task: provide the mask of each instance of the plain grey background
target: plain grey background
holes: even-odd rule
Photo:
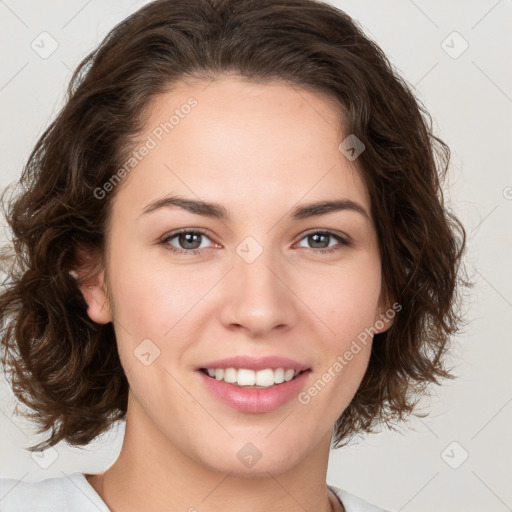
[[[512,390],[510,374],[511,337],[507,322],[512,316],[512,286],[510,256],[512,245],[512,177],[511,168],[512,122],[512,0],[453,1],[399,0],[340,0],[330,2],[359,21],[369,36],[378,42],[433,116],[437,133],[453,150],[450,179],[446,186],[446,199],[464,223],[469,236],[467,262],[469,276],[476,282],[468,303],[470,326],[456,338],[452,358],[460,378],[436,389],[422,407],[429,417],[411,420],[400,433],[384,431],[356,444],[331,452],[328,481],[385,508],[398,511],[476,511],[497,512],[512,510],[512,443],[509,426],[512,421]],[[17,179],[32,147],[61,106],[71,73],[82,58],[94,48],[113,26],[147,1],[53,0],[42,2],[22,0],[0,0],[0,112],[0,189]],[[23,448],[43,439],[30,424],[12,415],[16,403],[9,388],[0,381],[0,475],[29,481],[58,476],[73,471],[100,472],[113,463],[119,453],[123,432],[122,424],[84,449],[79,449],[60,444],[38,462]]]

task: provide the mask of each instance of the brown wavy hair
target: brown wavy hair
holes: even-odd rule
[[[97,253],[103,269],[111,203],[118,186],[99,201],[93,193],[109,181],[132,151],[145,123],[151,99],[172,89],[173,84],[186,78],[209,80],[226,73],[263,83],[275,79],[333,98],[340,111],[340,131],[356,135],[367,147],[355,163],[371,198],[371,208],[377,231],[385,291],[402,306],[391,327],[375,337],[368,368],[356,395],[333,427],[333,447],[341,446],[356,434],[374,431],[379,423],[392,427],[417,410],[416,404],[429,384],[454,376],[445,364],[451,337],[463,325],[461,285],[472,286],[462,276],[466,235],[463,225],[444,203],[442,185],[451,160],[449,147],[433,134],[431,116],[376,43],[367,37],[358,23],[342,11],[316,0],[156,0],[143,7],[113,28],[100,45],[80,62],[70,81],[65,104],[37,142],[9,199],[2,193],[2,209],[12,232],[11,242],[3,247],[0,259],[5,277],[0,295],[0,313],[2,362],[16,398],[29,409],[24,414],[39,425],[39,434],[52,430],[45,446],[64,440],[72,445],[86,445],[120,419],[125,419],[129,386],[119,358],[113,324],[99,325],[88,319],[86,303],[79,287],[88,277],[78,280],[69,273],[80,267],[80,253]]]

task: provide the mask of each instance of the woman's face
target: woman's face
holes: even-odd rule
[[[360,335],[375,324],[388,305],[381,303],[381,266],[368,195],[352,164],[340,150],[339,122],[333,105],[321,96],[278,82],[258,84],[227,77],[211,82],[182,85],[152,101],[151,117],[140,140],[136,166],[126,175],[114,201],[108,237],[108,285],[113,303],[102,309],[99,289],[88,292],[89,315],[98,322],[114,321],[120,356],[131,387],[128,423],[143,431],[148,452],[165,456],[175,450],[213,470],[254,474],[279,473],[328,451],[333,424],[352,399],[367,367],[372,338]],[[340,201],[353,207],[328,209],[312,208],[299,213],[307,204]],[[266,386],[294,374],[276,369],[307,370],[291,381]],[[177,196],[189,202],[180,206],[158,201]],[[218,376],[237,383],[214,379],[200,369],[216,369]],[[263,387],[247,388],[254,376]]]

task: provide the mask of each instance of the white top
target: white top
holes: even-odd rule
[[[111,512],[99,495],[86,479],[84,474],[80,472],[74,472],[66,476],[46,479],[38,482],[26,482],[19,480],[7,478],[0,478],[0,512]],[[329,485],[329,487],[342,502],[347,512],[387,512],[383,509],[374,506],[359,498],[339,488]]]

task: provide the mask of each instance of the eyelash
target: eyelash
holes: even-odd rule
[[[192,229],[186,228],[181,230],[175,231],[166,236],[160,243],[165,246],[167,250],[177,254],[197,255],[208,248],[190,249],[191,250],[178,249],[168,243],[177,236],[184,233],[191,234],[200,234],[209,238],[208,234],[203,229]],[[325,255],[351,246],[352,242],[346,238],[334,232],[327,230],[313,230],[315,231],[306,232],[299,240],[299,242],[308,236],[318,234],[328,235],[338,240],[339,245],[328,248],[321,249],[307,248],[308,250]]]

